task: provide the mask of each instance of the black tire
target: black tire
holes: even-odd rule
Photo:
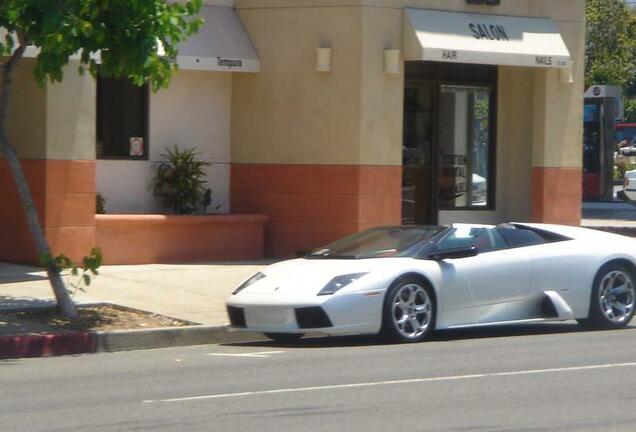
[[[416,343],[424,340],[434,331],[436,319],[436,299],[433,291],[429,284],[418,278],[412,277],[405,277],[395,281],[388,290],[384,300],[383,310],[381,335],[391,341],[405,343]],[[416,291],[416,297],[413,301],[414,307],[409,309],[408,304],[403,307],[399,305],[399,300],[397,297],[399,293],[404,294],[408,286],[413,287],[419,287]],[[419,312],[415,310],[415,306],[423,307],[425,303],[416,303],[426,301],[427,298],[431,309],[427,312]],[[411,324],[413,317],[417,320],[417,324],[422,326],[426,324],[425,329],[420,328],[421,332],[413,331],[415,330]],[[398,314],[402,314],[402,316],[406,321],[401,327],[398,323]],[[426,296],[420,294],[425,292]],[[411,333],[410,336],[405,333]]]
[[[595,277],[592,288],[590,306],[588,318],[578,320],[579,324],[590,329],[620,329],[626,327],[634,316],[634,299],[636,291],[636,278],[632,269],[620,263],[607,263],[601,268]],[[628,293],[612,295],[611,299],[615,299],[620,303],[629,303],[626,308],[628,313],[622,314],[620,310],[615,308],[609,308],[610,312],[604,312],[602,303],[608,300],[603,300],[604,284],[606,291],[610,284],[619,286],[623,280],[628,288]],[[615,275],[616,279],[612,280],[612,275]],[[614,319],[609,318],[616,313]]]
[[[300,340],[304,335],[300,333],[263,333],[266,337],[280,343],[294,343]]]

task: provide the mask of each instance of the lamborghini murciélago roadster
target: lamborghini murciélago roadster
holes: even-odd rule
[[[583,326],[608,329],[625,327],[633,317],[636,295],[636,239],[577,227],[552,225],[510,223],[495,226],[464,224],[448,226],[411,226],[374,228],[342,239],[310,253],[302,258],[285,261],[270,266],[243,282],[226,301],[231,327],[262,332],[274,340],[291,341],[309,333],[334,334],[381,334],[398,341],[411,342],[423,341],[434,329],[443,329],[576,319]]]

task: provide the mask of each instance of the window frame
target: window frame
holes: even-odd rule
[[[436,159],[435,176],[435,186],[437,190],[436,203],[436,212],[447,211],[496,211],[497,207],[496,197],[497,193],[497,132],[499,77],[499,67],[495,65],[475,65],[459,63],[422,61],[406,61],[405,66],[405,88],[409,85],[433,85],[436,90],[436,97],[438,101],[442,86],[451,86],[484,87],[490,89],[488,161],[489,165],[488,174],[488,186],[487,197],[488,201],[486,206],[476,206],[472,205],[447,208],[442,208],[439,193],[439,182],[442,166],[442,153],[437,141],[439,133],[439,109],[434,110],[434,128],[435,149],[433,154]],[[483,67],[484,76],[475,78],[466,73],[476,67]],[[408,70],[418,67],[427,68],[429,73],[418,71]]]
[[[95,102],[96,106],[96,137],[95,146],[96,152],[95,154],[96,160],[119,160],[142,161],[149,161],[150,147],[149,143],[150,127],[150,87],[147,83],[142,86],[143,92],[142,101],[143,111],[141,118],[143,125],[144,155],[140,156],[120,155],[121,156],[99,155],[97,149],[98,142],[101,134],[99,132],[103,124],[100,120],[100,115],[102,114],[101,97],[100,95],[101,79],[111,79],[107,77],[102,77],[98,74],[95,79],[96,83],[96,98]]]
[[[573,239],[563,235],[540,229],[523,225],[512,225],[511,229],[498,226],[484,227],[485,229],[492,230],[497,232],[502,229],[519,230],[523,230],[531,232],[545,241],[543,243],[515,246],[510,244],[506,237],[498,233],[501,239],[506,245],[506,247],[484,251],[480,250],[477,256],[490,253],[506,251],[528,247],[540,246],[568,241],[572,241]],[[447,229],[437,234],[437,238],[431,239],[434,243],[429,242],[418,250],[412,257],[416,259],[427,259],[432,253],[445,252],[455,248],[440,248],[440,243],[442,242],[457,231],[457,227],[450,227]]]
[[[440,244],[445,240],[457,232],[458,228],[452,227],[454,228],[449,229],[447,233],[442,237],[437,240],[435,244],[435,252],[442,252],[451,250],[457,247],[450,247],[440,248]],[[501,239],[506,245],[506,247],[500,248],[494,248],[487,250],[478,249],[478,255],[489,253],[498,252],[507,250],[511,249],[505,239],[498,234],[501,238]],[[488,230],[492,230],[496,232],[496,227],[483,227],[483,229]],[[470,247],[475,246],[473,243],[472,245],[458,246],[459,247]],[[474,227],[470,229],[481,228],[479,227]],[[478,237],[472,237],[475,239]]]

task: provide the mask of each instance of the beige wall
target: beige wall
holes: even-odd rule
[[[34,59],[26,58],[21,60],[15,71],[8,129],[10,139],[17,150],[19,158],[30,159],[90,160],[95,159],[95,81],[87,74],[81,77],[77,70],[77,61],[72,61],[64,70],[64,79],[62,83],[48,84],[43,88],[38,85],[33,76]]]
[[[582,167],[582,136],[583,120],[582,112],[584,88],[584,44],[585,30],[583,16],[580,22],[556,22],[574,61],[573,73],[575,82],[571,84],[559,83],[558,70],[537,70],[534,77],[535,90],[533,104],[534,124],[533,165],[541,167]]]
[[[362,27],[361,53],[360,104],[360,154],[359,163],[369,165],[402,165],[402,133],[403,123],[404,69],[402,66],[400,74],[384,74],[384,49],[401,49],[402,32],[401,28],[402,14],[401,9],[363,8],[361,17]]]
[[[46,90],[37,85],[32,73],[35,61],[31,59],[23,59],[18,65],[14,72],[8,126],[8,135],[20,158],[29,159],[44,159],[46,154],[46,119],[47,115]]]
[[[232,118],[232,161],[242,163],[296,163],[357,164],[360,157],[360,77],[361,11],[358,7],[329,8],[247,9],[238,12],[262,60],[261,73],[236,76],[233,87]],[[315,50],[320,46],[333,48],[333,72],[316,72],[315,67]]]
[[[532,83],[536,70],[531,68],[499,67],[499,77],[497,155],[497,207],[501,214],[499,220],[526,220],[531,213],[531,195],[533,136],[534,122],[532,116],[531,103],[534,91]]]
[[[239,163],[269,163],[401,165],[402,149],[403,73],[389,76],[383,72],[383,50],[389,48],[402,48],[402,7],[413,7],[468,12],[523,16],[548,17],[555,21],[574,60],[574,84],[561,84],[557,70],[507,67],[499,67],[497,171],[497,211],[440,212],[441,222],[465,220],[492,222],[514,219],[527,220],[531,216],[532,167],[581,167],[581,154],[584,30],[584,0],[523,0],[503,1],[499,7],[467,6],[465,0],[267,0],[236,0],[235,5],[261,57],[263,71],[260,75],[238,77],[234,82],[232,140],[232,161]],[[333,71],[328,73],[315,72],[315,48],[323,45],[333,47]]]
[[[176,75],[169,89],[152,96],[150,146],[151,160],[156,160],[167,144],[196,145],[214,165],[209,181],[217,199],[227,211],[229,162],[356,165],[401,165],[402,145],[403,73],[388,76],[383,70],[383,50],[402,47],[402,7],[414,7],[510,15],[549,17],[555,20],[574,59],[575,84],[560,84],[557,71],[500,67],[497,167],[497,212],[443,212],[442,219],[479,218],[487,220],[526,219],[530,213],[531,167],[581,167],[581,150],[584,30],[584,0],[510,0],[497,7],[469,6],[462,0],[235,0],[235,6],[262,60],[261,74],[227,74],[183,71]],[[40,89],[30,74],[33,60],[25,59],[16,76],[9,132],[22,158],[94,159],[95,91],[92,78],[79,76],[73,63],[65,70],[65,82]],[[155,211],[146,184],[152,173],[150,163],[98,161],[97,173],[98,189],[105,191],[114,211]],[[333,71],[324,74],[315,70],[315,49],[322,46],[333,48]],[[117,200],[125,192],[130,195],[126,203]]]
[[[87,73],[80,75],[77,68],[79,61],[72,61],[64,70],[64,80],[60,83],[47,85],[46,112],[46,159],[52,159],[95,160],[95,133],[96,105],[95,100],[96,88],[94,79]]]
[[[97,191],[105,197],[107,213],[152,213],[165,211],[152,193],[150,187],[154,172],[154,164],[160,160],[167,147],[195,148],[201,153],[200,158],[212,164],[206,169],[208,186],[213,192],[213,202],[207,211],[214,212],[229,212],[230,117],[232,82],[232,73],[218,72],[186,71],[182,70],[173,75],[170,86],[150,96],[149,131],[149,161],[117,160],[98,160],[96,169]]]
[[[584,16],[585,0],[502,0],[500,7],[467,5],[465,0],[234,0],[235,7],[242,9],[277,8],[335,7],[358,7],[362,6],[369,7],[395,8],[400,9],[405,7],[438,9],[438,10],[461,11],[477,13],[524,16],[547,17],[558,20],[566,20],[579,21],[578,17]]]

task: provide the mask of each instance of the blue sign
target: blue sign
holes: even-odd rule
[[[599,105],[593,104],[587,104],[585,105],[584,106],[584,122],[589,123],[594,122],[598,122],[599,120]]]

